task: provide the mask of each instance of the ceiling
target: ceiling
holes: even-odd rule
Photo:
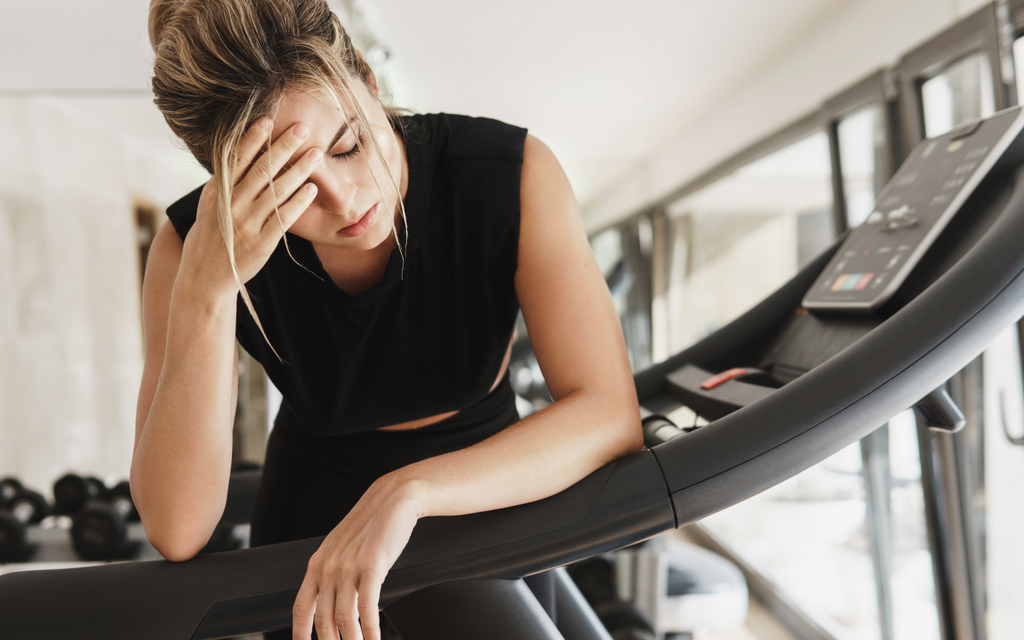
[[[396,103],[422,112],[439,111],[491,116],[524,126],[551,146],[565,167],[582,204],[657,149],[676,132],[691,125],[777,59],[846,0],[631,0],[523,0],[513,3],[490,0],[331,0],[340,13],[349,6],[390,56],[378,72],[394,94]],[[171,149],[173,141],[149,97],[149,66],[152,56],[146,32],[147,0],[1,0],[4,18],[0,25],[0,99],[51,92],[105,125],[150,144]]]

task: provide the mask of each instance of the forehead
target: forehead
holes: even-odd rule
[[[310,134],[308,139],[310,143],[327,143],[345,122],[345,118],[331,95],[323,89],[290,89],[286,91],[279,105],[272,135],[275,138],[295,124],[301,123],[309,128]],[[355,120],[355,110],[350,100],[339,90],[336,97],[352,122]],[[356,99],[363,104],[358,88],[355,87]],[[327,140],[319,140],[326,136]]]

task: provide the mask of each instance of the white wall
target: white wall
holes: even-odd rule
[[[883,67],[893,65],[906,52],[988,3],[978,0],[849,0],[774,58],[765,60],[757,73],[738,84],[740,88],[726,98],[706,106],[704,114],[680,126],[677,131],[666,131],[666,144],[604,190],[581,205],[588,230],[593,231],[640,210],[739,151],[817,109],[827,99]]]
[[[162,208],[199,183],[201,176],[172,152],[160,153],[92,120],[88,115],[56,99],[0,99],[0,476],[17,475],[28,485],[47,492],[55,478],[69,470],[109,477],[127,477],[133,440],[135,405],[141,371],[142,355],[138,249],[134,203],[140,199]]]

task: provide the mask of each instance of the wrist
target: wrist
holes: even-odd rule
[[[172,289],[172,306],[183,306],[204,312],[213,313],[235,308],[238,291],[237,286],[218,286],[203,277],[185,272],[179,272]]]
[[[431,486],[430,482],[414,476],[408,471],[409,466],[384,475],[373,484],[386,494],[388,500],[410,514],[417,519],[432,515]]]

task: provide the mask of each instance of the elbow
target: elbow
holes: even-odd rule
[[[621,418],[618,424],[620,425],[619,431],[620,435],[617,441],[618,449],[619,453],[617,457],[621,457],[639,452],[644,448],[643,430],[639,414],[639,410],[629,412]]]
[[[150,514],[149,518],[143,515],[142,523],[150,544],[167,560],[171,562],[183,562],[191,559],[200,553],[209,541],[215,527],[204,522],[191,521],[185,517],[169,517],[160,522]]]
[[[206,545],[215,527],[216,521],[209,522],[210,517],[203,517],[194,509],[175,501],[147,495],[142,484],[132,477],[131,484],[133,499],[144,529],[148,542],[167,560],[173,562],[183,562],[195,557]]]
[[[147,528],[147,537],[156,550],[167,560],[171,562],[183,562],[191,559],[197,555],[205,545],[205,541],[201,542],[194,536],[183,535],[179,532],[162,531],[150,533]]]
[[[621,458],[641,451],[644,447],[642,426],[638,406],[634,398],[632,403],[627,402],[617,403],[613,409],[607,412],[609,436],[607,442],[609,461]]]

